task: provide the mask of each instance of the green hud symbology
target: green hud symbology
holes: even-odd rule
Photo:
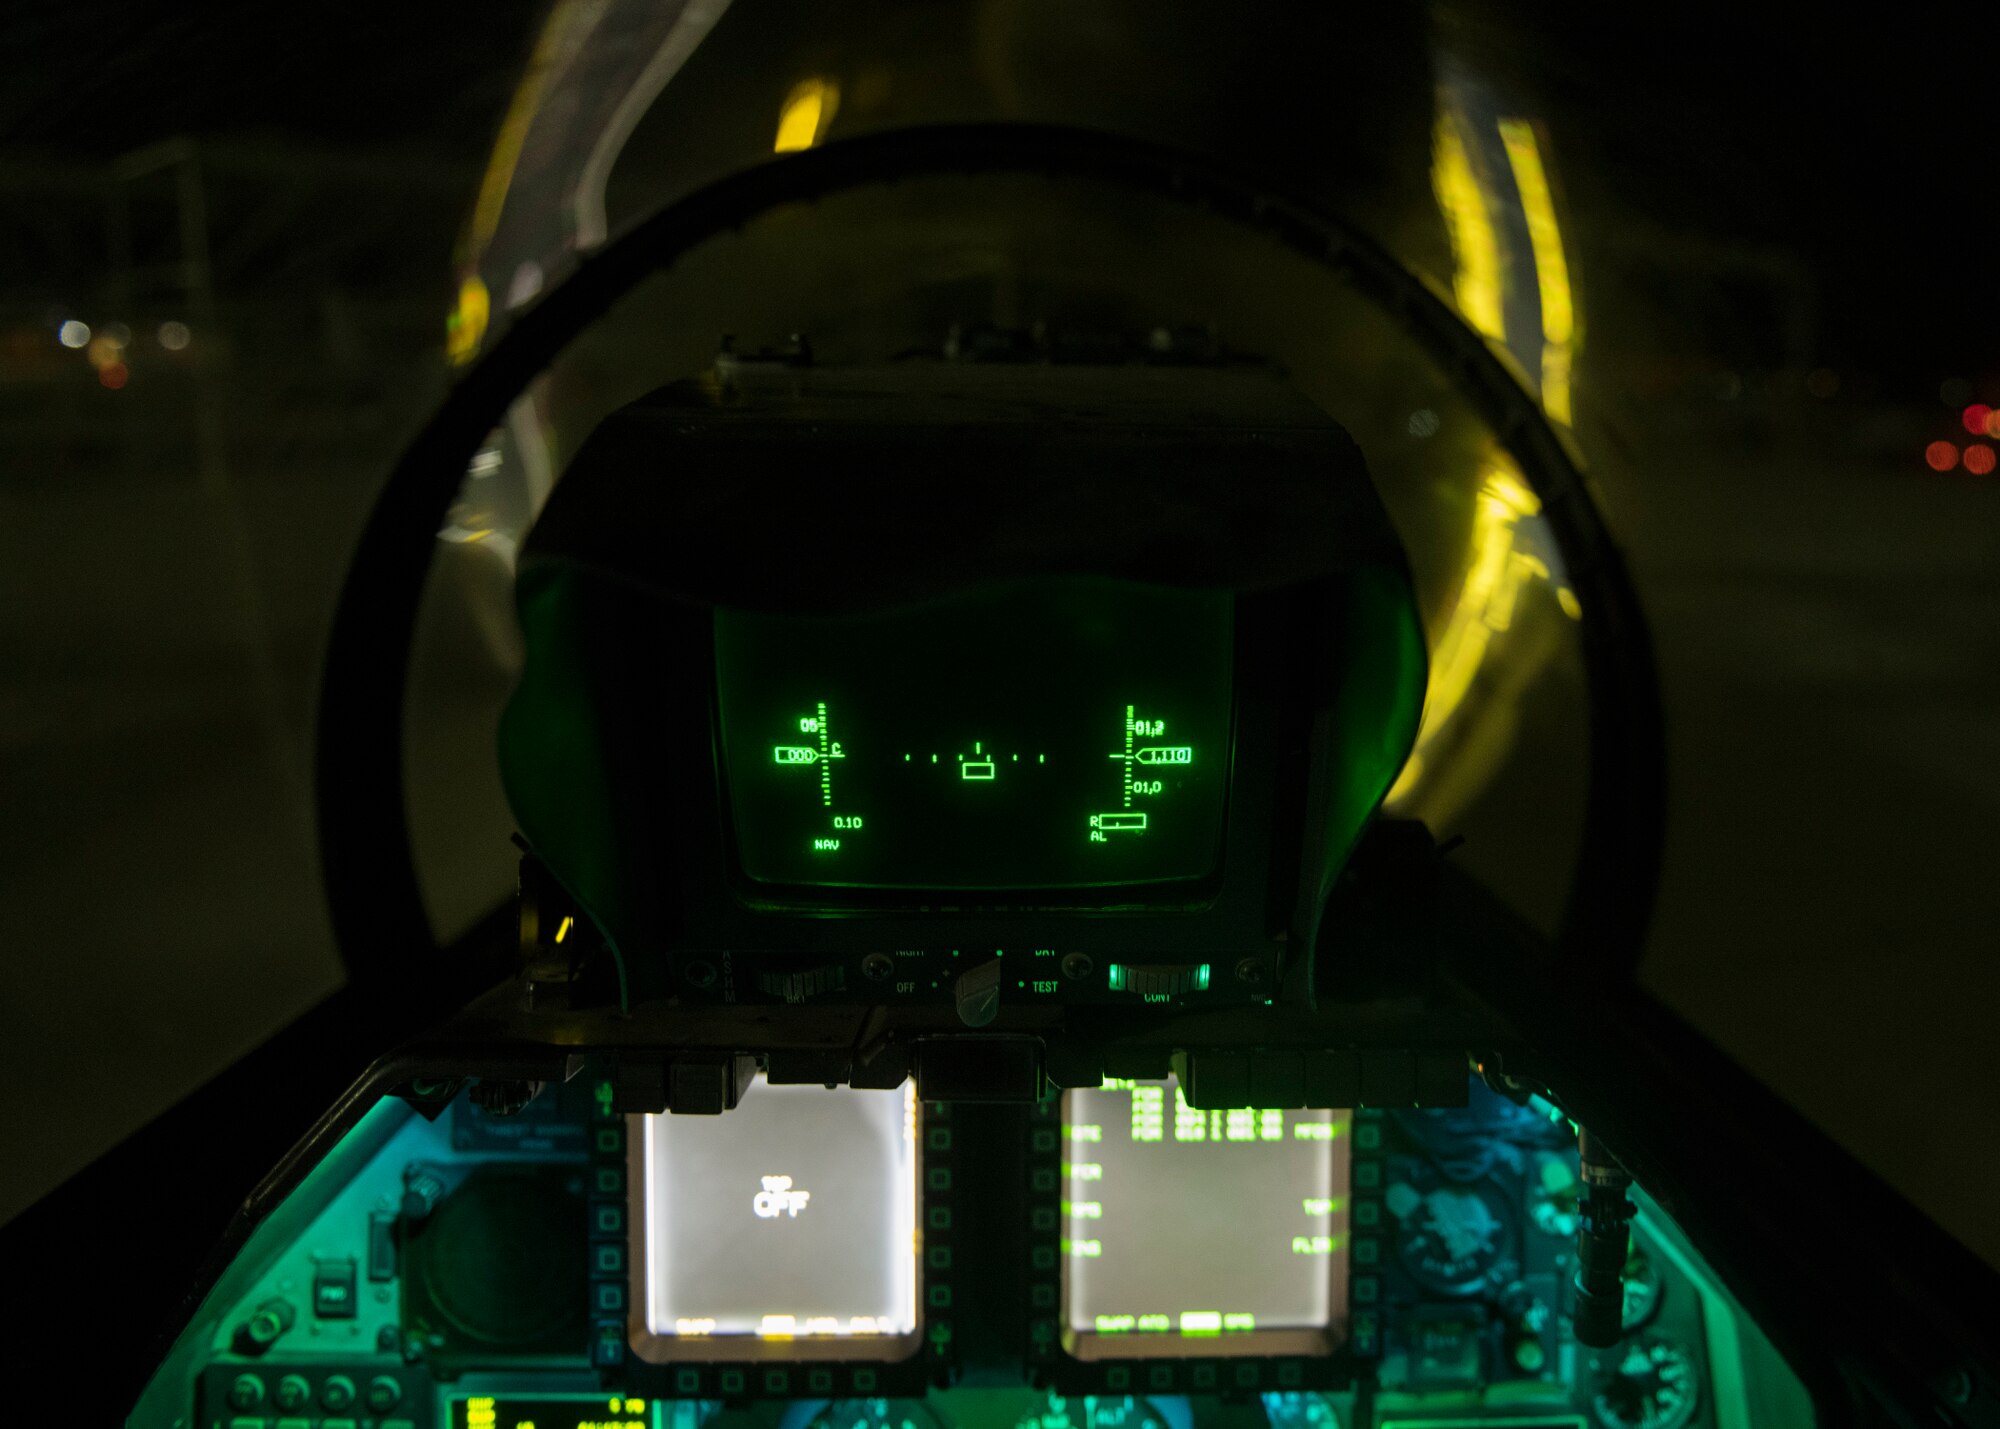
[[[1093,579],[1065,579],[1018,585],[881,613],[827,618],[717,610],[715,628],[721,744],[739,859],[749,878],[778,884],[951,889],[1048,889],[1193,880],[1213,874],[1219,857],[1230,753],[1233,602],[1226,593],[1164,589]]]

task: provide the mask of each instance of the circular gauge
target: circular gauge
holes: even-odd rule
[[[406,1234],[403,1251],[404,1310],[406,1322],[443,1336],[459,1351],[503,1349],[513,1353],[554,1352],[568,1347],[581,1332],[586,1291],[586,1227],[581,1182],[563,1167],[494,1164],[479,1167]]]
[[[1339,1421],[1332,1406],[1322,1395],[1310,1392],[1269,1392],[1262,1396],[1267,1422],[1271,1429],[1339,1429]]]
[[[944,1429],[943,1421],[923,1400],[870,1398],[828,1401],[807,1422],[804,1429]]]
[[[1384,1192],[1384,1206],[1395,1220],[1394,1245],[1405,1270],[1426,1288],[1442,1295],[1471,1294],[1489,1279],[1506,1255],[1512,1206],[1492,1183],[1453,1185],[1421,1170],[1407,1178],[1392,1181]]]
[[[1621,1328],[1628,1335],[1645,1325],[1658,1310],[1663,1293],[1663,1284],[1658,1270],[1644,1250],[1635,1241],[1631,1246],[1623,1273],[1623,1297]]]
[[[1683,1346],[1663,1338],[1652,1336],[1632,1340],[1596,1360],[1591,1405],[1597,1420],[1607,1429],[1680,1429],[1691,1420],[1697,1403],[1697,1377],[1691,1356]]]

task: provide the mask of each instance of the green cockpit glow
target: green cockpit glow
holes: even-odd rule
[[[714,624],[721,742],[740,864],[752,880],[781,884],[967,889],[1060,888],[1201,879],[1214,871],[1220,849],[1231,735],[1233,605],[1226,593],[1156,588],[1098,579],[1054,579],[867,614],[811,617],[718,609]]]

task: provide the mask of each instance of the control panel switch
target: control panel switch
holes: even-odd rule
[[[368,1279],[372,1282],[386,1282],[394,1279],[397,1269],[396,1217],[393,1213],[379,1212],[370,1216],[367,1241]]]
[[[316,1317],[323,1319],[351,1319],[357,1315],[357,1266],[352,1258],[318,1261],[314,1266],[313,1289],[313,1311]]]
[[[996,957],[958,976],[954,990],[955,1006],[961,1021],[968,1027],[983,1027],[993,1022],[998,1015],[1000,1004],[1002,962]]]

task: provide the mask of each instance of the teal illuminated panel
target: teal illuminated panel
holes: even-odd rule
[[[1216,871],[1230,761],[1233,608],[1230,595],[1070,577],[1018,584],[879,613],[799,617],[719,608],[714,625],[723,770],[741,869],[752,879],[769,884],[924,889],[1063,889],[1200,880]]]

